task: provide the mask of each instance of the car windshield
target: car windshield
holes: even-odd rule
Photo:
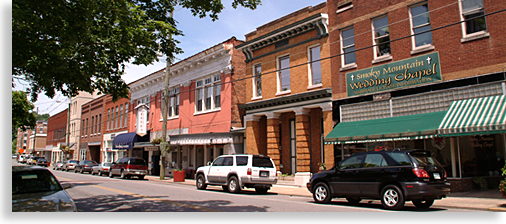
[[[425,166],[429,165],[436,166],[441,166],[439,162],[429,154],[428,153],[418,152],[413,152],[409,154],[415,159],[415,163],[419,166]]]
[[[130,165],[145,165],[145,163],[143,159],[131,159],[129,162]]]
[[[272,168],[274,167],[272,162],[271,162],[270,158],[266,157],[253,157],[253,164],[251,164],[255,167],[261,167]]]
[[[74,160],[70,160],[72,161],[69,161],[69,163],[78,164],[78,161]]]
[[[103,166],[106,167],[110,167],[111,165],[111,163],[103,163]]]
[[[12,173],[12,195],[19,194],[30,193],[52,191],[58,191],[62,189],[58,182],[50,172],[45,170],[28,170],[24,171],[17,171]]]
[[[44,159],[39,159],[36,161],[42,162],[46,162],[48,160]]]

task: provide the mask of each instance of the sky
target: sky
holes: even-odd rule
[[[324,0],[263,0],[261,5],[254,10],[247,9],[240,7],[234,10],[231,6],[232,0],[222,0],[225,8],[219,15],[219,20],[213,22],[209,17],[201,19],[193,16],[189,10],[176,7],[174,14],[174,19],[178,21],[177,28],[182,30],[185,36],[174,37],[181,42],[178,46],[183,49],[184,53],[176,56],[176,61],[182,60],[224,41],[234,36],[240,40],[245,40],[245,35],[253,31],[258,27],[291,13],[309,6],[314,6],[326,1]],[[40,93],[37,102],[34,102],[35,107],[38,108],[40,114],[48,113],[52,116],[66,109],[69,102],[67,98],[60,94],[50,99],[42,93]],[[128,84],[161,69],[165,68],[166,62],[163,57],[160,61],[147,66],[136,66],[132,64],[126,64],[125,74],[122,78]],[[15,90],[23,89],[26,84],[17,82]]]

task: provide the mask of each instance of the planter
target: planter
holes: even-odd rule
[[[173,181],[176,182],[184,182],[185,180],[185,171],[181,171],[183,170],[179,171],[173,171],[173,176],[174,174]]]

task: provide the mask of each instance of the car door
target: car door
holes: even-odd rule
[[[362,163],[365,157],[365,154],[356,154],[350,157],[349,157],[342,161],[339,167],[336,171],[330,178],[330,184],[332,188],[334,193],[342,197],[351,196],[360,196],[360,192],[359,181],[356,175],[357,175],[361,168]]]
[[[220,167],[219,174],[219,182],[222,183],[226,183],[228,180],[228,174],[232,171],[233,167],[233,158],[232,156],[228,156],[226,157],[222,157],[224,158],[222,166]]]
[[[222,166],[224,158],[225,157],[218,157],[211,165],[210,167],[207,175],[208,179],[209,182],[213,182],[216,183],[220,182],[220,170]]]
[[[363,163],[362,167],[357,174],[356,177],[359,181],[359,185],[360,191],[362,196],[371,197],[375,198],[379,196],[379,188],[382,182],[389,178],[389,171],[387,162],[384,157],[381,153],[370,153],[367,154]]]

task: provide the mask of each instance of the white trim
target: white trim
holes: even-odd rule
[[[390,25],[388,22],[388,14],[383,14],[383,15],[373,18],[371,18],[371,22],[372,38],[372,44],[375,45],[376,45],[376,39],[379,39],[386,36],[388,35],[384,35],[379,37],[377,37],[375,36],[375,32],[374,21],[385,18],[386,17],[387,19],[388,29]],[[391,56],[391,45],[390,48],[390,53],[387,55],[376,56],[378,55],[377,49],[378,51],[379,45],[373,47],[373,56],[374,60],[372,61],[373,65],[375,63],[381,62],[386,60],[385,57],[390,56]],[[388,36],[390,39],[390,34],[389,32]],[[381,27],[381,29],[383,28],[385,27]]]
[[[469,34],[461,39],[461,43],[463,43],[479,39],[489,37],[490,35],[488,31],[486,30],[482,31],[480,31],[475,33]]]
[[[411,36],[412,48],[411,54],[414,54],[428,50],[426,48],[427,45],[433,46],[432,47],[432,49],[434,49],[433,44],[433,40],[431,44],[422,45],[423,46],[416,47],[416,39],[414,31],[415,27],[413,27],[413,22],[412,9],[423,5],[427,5],[427,12],[425,13],[429,14],[429,20],[430,22],[430,11],[428,7],[428,3],[429,2],[425,1],[410,6],[408,10],[409,19]],[[422,27],[427,25],[423,25],[421,26],[415,28],[417,28]],[[428,25],[431,26],[431,23],[429,22]],[[421,16],[423,14],[421,14],[417,16]],[[432,34],[432,30],[430,33]]]
[[[355,47],[354,28],[354,26],[349,26],[351,27],[348,27],[341,29],[339,33],[340,35],[340,51],[342,56],[341,57],[341,71],[343,70],[347,70],[354,66],[355,69],[357,67],[356,62],[356,53],[355,56],[355,63],[345,64],[346,59],[345,61],[344,47],[346,47],[342,44],[344,44],[343,33],[345,31],[353,29],[353,47]]]
[[[481,36],[483,33],[487,33],[488,35],[488,30],[489,29],[470,34],[466,34],[466,23],[464,22],[461,23],[462,31],[462,37],[461,42],[464,42],[473,40],[481,38],[486,36]],[[463,21],[465,20],[462,6],[462,0],[458,0],[459,10],[460,15],[460,20]],[[467,14],[471,14],[481,10],[485,11],[484,10],[484,6],[483,8],[479,8],[465,13]],[[479,36],[481,37],[476,37],[473,35],[481,35]]]
[[[385,55],[378,57],[372,61],[372,64],[374,64],[387,61],[392,60],[392,55],[390,54],[386,55]]]
[[[410,50],[410,54],[417,54],[422,52],[434,50],[436,48],[431,44],[427,44],[416,48],[411,51]]]
[[[279,93],[279,95],[283,95],[290,91],[291,91],[291,77],[290,78],[290,89],[288,90],[282,91],[281,88],[281,84],[282,79],[280,76],[280,69],[281,71],[280,64],[280,59],[286,57],[288,57],[289,64],[288,67],[289,72],[290,70],[290,54],[288,53],[286,54],[280,55],[276,57],[276,67],[277,73],[276,71],[277,89],[276,97]],[[290,75],[291,76],[291,72]]]
[[[322,83],[318,83],[320,84],[312,85],[308,86],[307,89],[308,90],[312,90],[317,88],[321,88],[322,87]]]
[[[309,88],[309,87],[318,85],[323,83],[323,74],[320,74],[322,79],[320,84],[313,85],[313,74],[312,65],[313,57],[312,59],[311,49],[318,47],[319,47],[320,59],[318,59],[320,63],[320,69],[322,73],[321,64],[321,50],[322,52],[321,45],[319,44],[315,44],[307,47],[307,55],[308,67],[307,65],[308,71],[308,90]],[[317,87],[312,87],[315,88]]]
[[[198,115],[210,113],[215,112],[221,111],[221,108],[216,109],[208,110],[206,111],[196,112],[192,115],[196,115],[194,116]]]
[[[338,14],[353,8],[353,4],[350,5],[340,9],[336,10],[336,14]]]
[[[257,89],[257,83],[256,70],[257,66],[260,66],[260,75],[262,72],[262,68],[261,63],[256,63],[252,65],[252,72],[253,76],[252,87],[252,96],[253,96],[252,100],[255,99],[262,98],[262,95],[258,96]]]

